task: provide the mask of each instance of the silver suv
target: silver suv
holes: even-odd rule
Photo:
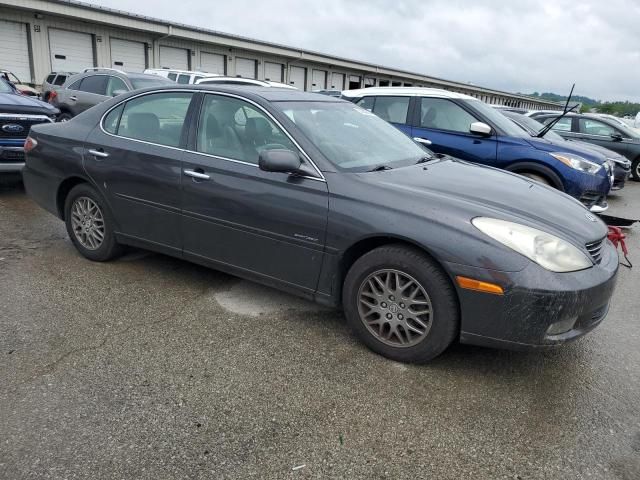
[[[56,120],[60,122],[67,121],[83,111],[108,99],[133,90],[156,86],[161,86],[175,83],[160,76],[135,73],[127,73],[119,70],[107,68],[88,68],[82,73],[69,77],[61,88],[50,92],[48,102],[60,109],[60,113]]]

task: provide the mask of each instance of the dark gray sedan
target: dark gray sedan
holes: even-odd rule
[[[555,346],[578,337],[599,325],[608,311],[618,268],[617,251],[606,238],[607,227],[571,197],[524,177],[430,153],[383,120],[354,104],[326,96],[276,88],[174,87],[127,93],[93,108],[66,123],[33,127],[28,141],[24,181],[29,194],[45,209],[64,220],[72,241],[82,255],[97,262],[115,258],[127,244],[168,254],[270,285],[331,306],[342,305],[349,323],[371,350],[400,361],[423,362],[437,356],[454,340],[481,345],[515,348]]]

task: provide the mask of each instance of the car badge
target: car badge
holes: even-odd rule
[[[19,133],[24,131],[24,127],[22,125],[16,124],[6,124],[1,127],[4,132],[9,133]]]
[[[585,216],[586,218],[592,222],[596,222],[596,217],[590,213],[586,213]]]

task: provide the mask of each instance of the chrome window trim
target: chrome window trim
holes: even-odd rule
[[[122,136],[107,132],[104,127],[104,121],[106,116],[113,110],[125,103],[136,98],[159,93],[190,93],[194,94],[199,93],[221,95],[238,99],[251,104],[260,110],[274,122],[285,134],[293,144],[297,147],[304,157],[320,177],[299,175],[300,178],[306,178],[314,180],[321,181],[326,183],[326,179],[320,170],[298,143],[276,118],[254,101],[242,96],[225,92],[220,92],[211,90],[196,90],[185,88],[172,88],[172,89],[144,92],[127,98],[113,106],[103,113],[99,123],[101,131],[105,134],[113,137],[126,139],[137,142],[206,156],[232,162],[252,166],[259,169],[259,165],[239,160],[176,147],[146,141]]]
[[[7,119],[5,118],[14,119],[27,119],[46,120],[52,123],[52,119],[48,116],[43,114],[18,114],[4,113],[0,113],[0,119]]]

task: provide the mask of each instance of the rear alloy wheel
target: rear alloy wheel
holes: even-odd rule
[[[400,245],[392,245],[378,248],[364,255],[354,263],[347,275],[343,289],[343,303],[346,317],[354,331],[370,349],[393,360],[418,363],[428,361],[443,352],[458,335],[459,316],[457,299],[449,279],[435,263],[420,251]]]
[[[640,181],[640,158],[638,158],[633,161],[631,171],[631,175],[633,180],[636,181]]]
[[[102,199],[95,189],[87,184],[79,184],[70,191],[65,201],[65,221],[68,233],[74,245],[83,256],[94,261],[107,261],[119,255],[121,251],[120,245],[116,242],[111,217],[104,204]]]

